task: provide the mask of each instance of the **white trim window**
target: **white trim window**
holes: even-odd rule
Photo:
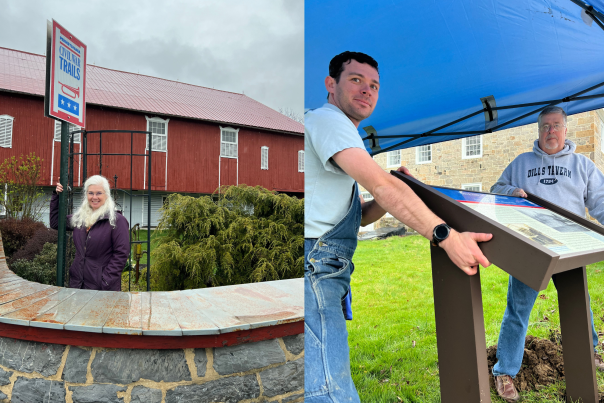
[[[224,128],[220,126],[221,134],[221,141],[220,156],[227,158],[238,158],[238,133],[239,129],[235,129],[228,127]]]
[[[482,190],[482,183],[465,183],[467,184],[462,184],[461,187],[464,190],[481,192]]]
[[[367,191],[362,191],[361,193],[361,197],[362,197],[364,202],[366,202],[370,201],[374,199],[372,195]]]
[[[401,150],[396,150],[394,151],[388,151],[387,154],[387,167],[400,167],[401,165]]]
[[[12,148],[12,140],[13,126],[14,118],[8,115],[0,115],[0,147],[7,148]]]
[[[304,158],[305,158],[305,154],[304,150],[299,150],[298,153],[298,172],[304,172],[305,167],[305,163]]]
[[[432,153],[431,144],[427,144],[429,145],[425,145],[416,147],[416,164],[422,164],[431,163],[432,161]]]
[[[152,147],[151,151],[160,152],[167,152],[168,123],[170,119],[162,119],[158,117],[154,117],[150,118],[146,116],[147,124],[147,131],[151,132],[152,143]],[[148,135],[146,135],[146,150],[149,150]]]
[[[601,140],[600,138],[601,148],[601,152],[603,152],[604,154],[604,122],[601,122],[600,126]]]
[[[262,146],[261,149],[261,170],[268,170],[268,162],[269,148],[266,146]]]
[[[61,130],[62,122],[58,120],[55,120],[54,135],[54,141],[60,142],[61,140]],[[69,131],[70,133],[81,129],[80,127],[71,123],[67,123],[69,124]],[[81,142],[81,133],[76,133],[74,139],[74,144],[80,144]]]
[[[482,143],[482,135],[477,135],[479,136],[467,137],[462,139],[462,159],[481,158],[483,150]]]

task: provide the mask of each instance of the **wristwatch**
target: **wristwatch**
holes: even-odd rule
[[[433,231],[433,238],[432,242],[431,242],[433,246],[438,246],[439,243],[447,239],[450,233],[451,227],[444,223],[443,223],[436,226]]]

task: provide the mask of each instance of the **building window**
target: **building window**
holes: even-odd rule
[[[169,119],[163,119],[155,117],[152,118],[146,117],[147,123],[147,131],[150,131],[152,134],[152,146],[151,151],[167,152],[167,147],[168,125]],[[146,149],[149,150],[148,138],[148,134],[146,137]]]
[[[600,126],[601,140],[600,138],[601,146],[601,150],[604,154],[604,122],[601,122]]]
[[[238,158],[238,128],[237,130],[230,128],[221,128],[221,149],[220,153],[221,157],[232,158]]]
[[[361,193],[361,197],[362,197],[364,202],[366,202],[370,201],[374,199],[372,195],[367,191],[362,191]]]
[[[62,122],[58,120],[55,120],[54,135],[54,141],[56,141],[60,142],[61,140],[61,130]],[[69,132],[77,131],[81,129],[80,127],[71,123],[67,123],[69,124]],[[76,144],[80,144],[81,140],[81,133],[76,133],[74,139],[74,143]]]
[[[482,190],[482,183],[468,183],[466,184],[462,184],[461,187],[464,190],[481,192]]]
[[[304,172],[304,150],[299,150],[298,153],[298,172]]]
[[[387,152],[387,167],[395,167],[393,166],[400,167],[401,165],[401,150],[394,150],[396,151],[391,151]]]
[[[0,147],[8,148],[12,148],[12,138],[13,124],[14,118],[10,116],[6,115],[0,115]]]
[[[417,147],[416,148],[416,163],[419,164],[431,163],[432,161],[432,155],[431,144],[427,144],[429,145],[425,145]]]
[[[261,170],[268,170],[268,153],[269,149],[267,146],[263,146],[262,148],[261,146]]]
[[[482,137],[480,134],[479,136],[469,137],[462,139],[462,159],[477,158],[482,158]]]

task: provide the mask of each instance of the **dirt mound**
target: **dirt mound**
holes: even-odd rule
[[[552,340],[541,339],[530,335],[526,337],[522,366],[514,381],[516,386],[519,391],[539,390],[545,386],[559,381],[564,379],[564,366],[562,354],[562,347],[559,343],[559,334],[552,333]],[[492,375],[492,369],[497,361],[496,355],[497,345],[487,348],[487,356],[491,388],[495,389],[494,379]]]

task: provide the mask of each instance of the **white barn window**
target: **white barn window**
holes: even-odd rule
[[[152,145],[151,150],[154,151],[167,152],[167,148],[168,126],[169,119],[163,119],[156,117],[151,118],[146,117],[147,123],[147,131],[150,131],[152,134]],[[146,149],[149,150],[148,136],[146,136]]]
[[[8,148],[12,148],[12,140],[13,124],[14,118],[8,115],[0,115],[0,147]]]
[[[298,153],[298,172],[304,172],[304,150],[299,150]]]
[[[264,170],[268,170],[268,153],[269,149],[267,146],[263,146],[262,148],[261,146],[261,169]]]
[[[228,128],[221,128],[221,146],[220,153],[221,157],[232,158],[238,158],[238,129]]]
[[[478,136],[468,137],[462,139],[462,159],[478,158],[482,158],[482,136],[480,135]]]
[[[429,145],[425,145],[416,147],[416,163],[419,164],[431,163],[432,161],[432,155],[431,144],[427,144]]]
[[[401,150],[394,150],[396,151],[391,151],[387,152],[387,167],[395,167],[393,166],[400,167],[401,165]]]
[[[61,130],[62,122],[57,120],[55,120],[54,135],[54,141],[56,141],[60,142],[61,140]],[[71,123],[67,123],[69,124],[69,131],[70,133],[74,131],[80,130],[80,127],[75,125]],[[76,133],[74,139],[74,143],[76,144],[80,144],[81,140],[81,133]]]

